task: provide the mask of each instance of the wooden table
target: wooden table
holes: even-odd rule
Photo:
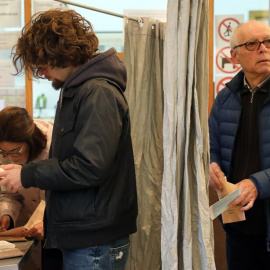
[[[21,256],[19,255],[16,257],[0,259],[0,270],[39,270],[40,268],[40,251],[41,249],[39,241],[26,241],[24,242],[17,242],[13,243],[16,245],[16,250],[20,250],[22,254]]]

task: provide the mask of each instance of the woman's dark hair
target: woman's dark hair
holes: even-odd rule
[[[24,69],[27,75],[31,74],[36,78],[41,78],[38,74],[38,69],[43,68],[47,66],[65,68],[69,66],[77,67],[89,61],[96,53],[99,41],[93,30],[92,24],[79,14],[73,10],[66,10],[52,9],[47,11],[35,14],[33,16],[30,22],[23,28],[21,36],[18,40],[12,51],[13,57],[13,64],[16,69],[16,75],[21,73]]]
[[[42,150],[46,147],[47,139],[45,134],[43,134],[41,130],[37,127],[32,118],[28,113],[25,108],[17,107],[9,106],[11,107],[7,107],[0,111],[0,142],[5,141],[13,143],[16,142],[26,142],[29,146],[29,151],[28,162],[33,160],[38,157]]]

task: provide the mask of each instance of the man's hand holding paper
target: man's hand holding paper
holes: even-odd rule
[[[217,163],[214,162],[210,164],[210,186],[214,188],[215,188],[216,191],[219,198],[220,199],[221,199],[228,195],[240,187],[236,185],[228,182],[224,174]],[[233,201],[229,204],[230,207],[222,213],[222,219],[223,223],[229,223],[241,221],[245,220],[245,215],[243,211],[241,206],[237,204],[243,200],[239,199],[238,203],[236,200],[240,197],[243,191],[241,191],[241,193],[239,197],[238,197]]]
[[[241,206],[240,210],[242,211],[246,211],[252,208],[255,201],[258,195],[258,192],[256,187],[254,183],[249,179],[245,179],[241,181],[235,185],[232,184],[227,182],[224,174],[217,163],[214,162],[210,164],[210,186],[216,190],[218,195],[219,199],[222,198],[238,188],[240,188],[242,191],[239,197],[238,197],[229,205],[230,207]]]
[[[6,191],[14,193],[23,188],[21,181],[21,170],[22,166],[21,165],[13,164],[9,164],[7,165],[2,165],[1,164],[0,169],[3,169],[0,172],[0,179],[1,179],[0,183],[0,187],[3,186],[7,187],[6,188]]]
[[[211,187],[217,190],[222,190],[223,186],[221,182],[224,178],[225,176],[224,174],[217,163],[214,162],[210,164],[210,183],[209,183]]]
[[[258,195],[258,192],[256,187],[254,183],[249,179],[245,179],[236,184],[236,185],[237,188],[241,188],[242,191],[239,197],[238,197],[228,206],[232,207],[237,206],[241,206],[240,210],[242,211],[246,211],[252,208],[256,199]]]

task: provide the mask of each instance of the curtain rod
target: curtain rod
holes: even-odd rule
[[[103,13],[114,16],[122,18],[126,17],[124,15],[108,11],[96,8],[93,7],[80,4],[68,1],[59,0],[55,0],[53,1],[61,2],[61,3],[73,5],[84,8],[95,11]],[[139,19],[140,18],[135,18],[129,17],[127,18],[131,20],[138,21]]]

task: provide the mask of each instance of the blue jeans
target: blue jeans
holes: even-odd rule
[[[97,246],[85,248],[77,249],[62,249],[63,254],[64,268],[66,270],[124,270],[128,255],[129,247],[129,237],[125,237],[108,244]]]

